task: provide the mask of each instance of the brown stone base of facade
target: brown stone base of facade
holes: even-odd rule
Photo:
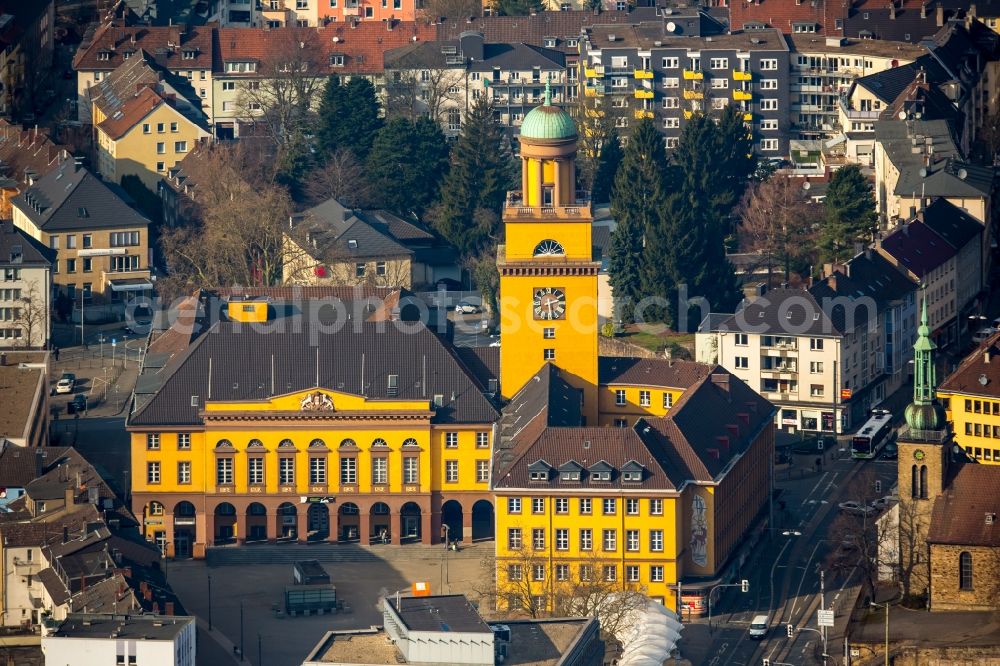
[[[321,541],[368,544],[381,543],[398,544],[417,543],[428,544],[493,538],[495,520],[493,495],[481,492],[421,493],[309,497],[296,495],[226,495],[138,493],[132,496],[132,506],[136,516],[141,518],[145,537],[159,546],[167,558],[203,558],[208,547],[257,542],[314,542]]]

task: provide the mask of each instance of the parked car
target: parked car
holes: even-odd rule
[[[870,506],[877,511],[881,511],[890,507],[893,503],[898,502],[899,497],[892,495],[888,495],[886,496],[875,500],[870,503]]]
[[[477,314],[481,312],[481,307],[477,304],[467,301],[462,301],[455,306],[455,312],[461,314]]]
[[[57,394],[65,394],[72,393],[75,387],[76,376],[72,373],[63,373],[56,385],[55,390]]]
[[[860,503],[856,501],[845,501],[838,505],[840,510],[846,513],[857,515],[864,515],[869,516],[877,512],[874,508],[868,505]]]
[[[883,447],[881,458],[888,460],[895,460],[898,456],[898,444],[894,441],[888,441]]]
[[[993,327],[985,327],[976,332],[972,337],[972,342],[978,345],[983,342],[995,333],[996,333],[998,329]]]
[[[768,615],[757,615],[752,618],[749,630],[749,638],[757,640],[761,640],[765,638],[768,632],[769,624],[769,619]]]
[[[82,394],[77,394],[67,405],[67,414],[84,413],[87,409],[87,401],[86,396]]]

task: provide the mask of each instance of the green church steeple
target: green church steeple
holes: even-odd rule
[[[942,430],[946,423],[944,407],[936,401],[936,373],[933,358],[933,351],[937,345],[929,338],[930,330],[928,324],[926,297],[923,301],[917,339],[914,345],[914,385],[913,402],[905,409],[905,420],[912,430],[933,431]]]

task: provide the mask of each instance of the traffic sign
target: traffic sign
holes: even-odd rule
[[[819,627],[834,627],[834,610],[817,610],[817,623]]]

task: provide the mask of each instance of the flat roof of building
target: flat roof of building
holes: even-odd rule
[[[141,615],[137,616],[106,614],[81,614],[69,614],[66,619],[51,636],[55,637],[91,638],[107,639],[111,637],[119,639],[148,640],[174,640],[186,626],[194,622],[194,618],[190,616]]]
[[[397,598],[387,597],[385,601],[399,616],[409,630],[416,631],[429,631],[479,633],[489,633],[491,629],[464,595],[437,595],[424,597],[403,597]]]
[[[656,49],[713,50],[735,49],[742,51],[788,51],[788,46],[779,30],[771,28],[730,34],[714,35],[703,37],[680,36],[667,32],[662,21],[627,25],[617,24],[605,24],[595,25],[586,29],[591,50],[600,49],[637,48],[645,50]]]
[[[44,363],[46,358],[46,352],[27,352],[5,351],[5,365],[0,365],[0,393],[5,397],[0,403],[0,434],[17,440],[24,436],[33,405],[37,397],[37,387],[45,368],[39,367],[20,368],[20,364],[25,363],[31,364]]]
[[[925,47],[914,44],[872,39],[848,39],[834,45],[828,44],[828,38],[817,35],[798,34],[785,36],[792,51],[802,53],[821,52],[830,54],[863,55],[891,58],[897,58],[901,60],[913,60],[928,52]]]
[[[591,620],[587,618],[567,618],[561,619],[502,621],[511,631],[511,638],[504,664],[508,666],[556,666]],[[306,663],[353,664],[378,665],[407,663],[380,627],[366,630],[329,632],[311,656]]]

